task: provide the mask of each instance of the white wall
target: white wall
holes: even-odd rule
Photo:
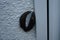
[[[20,17],[23,13],[27,11],[35,9],[33,7],[33,0],[0,0],[0,40],[35,40],[35,26],[31,31],[27,32],[24,32],[22,28],[21,30],[21,27],[19,25],[19,21]]]

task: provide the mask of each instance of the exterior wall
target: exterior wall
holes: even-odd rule
[[[35,0],[35,7],[36,11],[35,9],[36,17],[36,31],[37,35],[36,33],[37,37],[37,40],[47,40],[47,0]]]
[[[29,32],[25,32],[20,28],[19,23],[19,19],[21,15],[25,12],[29,10],[29,11],[34,9],[33,6],[33,0],[0,0],[0,40],[35,40],[36,39],[36,35],[37,36],[37,40],[47,40],[47,22],[46,24],[47,20],[46,21],[47,17],[47,15],[46,11],[47,13],[46,8],[47,10],[46,6],[47,8],[46,4],[47,0],[35,0],[35,4],[36,2],[35,7],[36,11],[35,9],[36,15],[36,19],[37,17],[36,22],[36,30],[35,32],[35,27]],[[50,40],[60,40],[60,30],[59,32],[60,28],[60,0],[49,0],[49,27],[50,33],[49,31],[50,36]],[[39,32],[39,30],[40,30],[40,31]],[[37,34],[36,33],[37,31]]]
[[[25,32],[20,28],[19,23],[19,19],[22,14],[27,11],[32,10],[33,10],[33,0],[0,0],[0,40],[35,40],[35,27],[29,32]]]
[[[50,29],[49,27],[50,30],[50,34],[49,32],[50,36],[50,40],[60,40],[60,0],[49,0],[49,9],[50,9],[49,13],[50,19],[50,24],[49,22],[50,26],[49,25]]]

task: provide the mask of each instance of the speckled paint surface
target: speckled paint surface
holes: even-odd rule
[[[27,32],[24,32],[23,29],[20,28],[19,23],[19,19],[22,14],[27,11],[35,9],[33,7],[33,0],[0,0],[0,40],[35,40],[36,39],[35,28],[35,26],[31,31]]]

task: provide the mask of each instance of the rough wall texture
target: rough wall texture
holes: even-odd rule
[[[24,32],[19,26],[19,19],[22,14],[28,10],[33,10],[33,0],[0,0],[0,40],[35,40],[35,34],[36,36],[35,31],[35,27],[29,32]]]

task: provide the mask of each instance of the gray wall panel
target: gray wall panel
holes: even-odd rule
[[[50,23],[49,29],[50,27],[50,40],[60,40],[60,0],[49,0],[49,11],[50,9],[49,13]]]
[[[37,40],[47,40],[47,0],[35,0],[35,7],[36,19],[36,34],[37,32],[36,36],[37,34]]]

